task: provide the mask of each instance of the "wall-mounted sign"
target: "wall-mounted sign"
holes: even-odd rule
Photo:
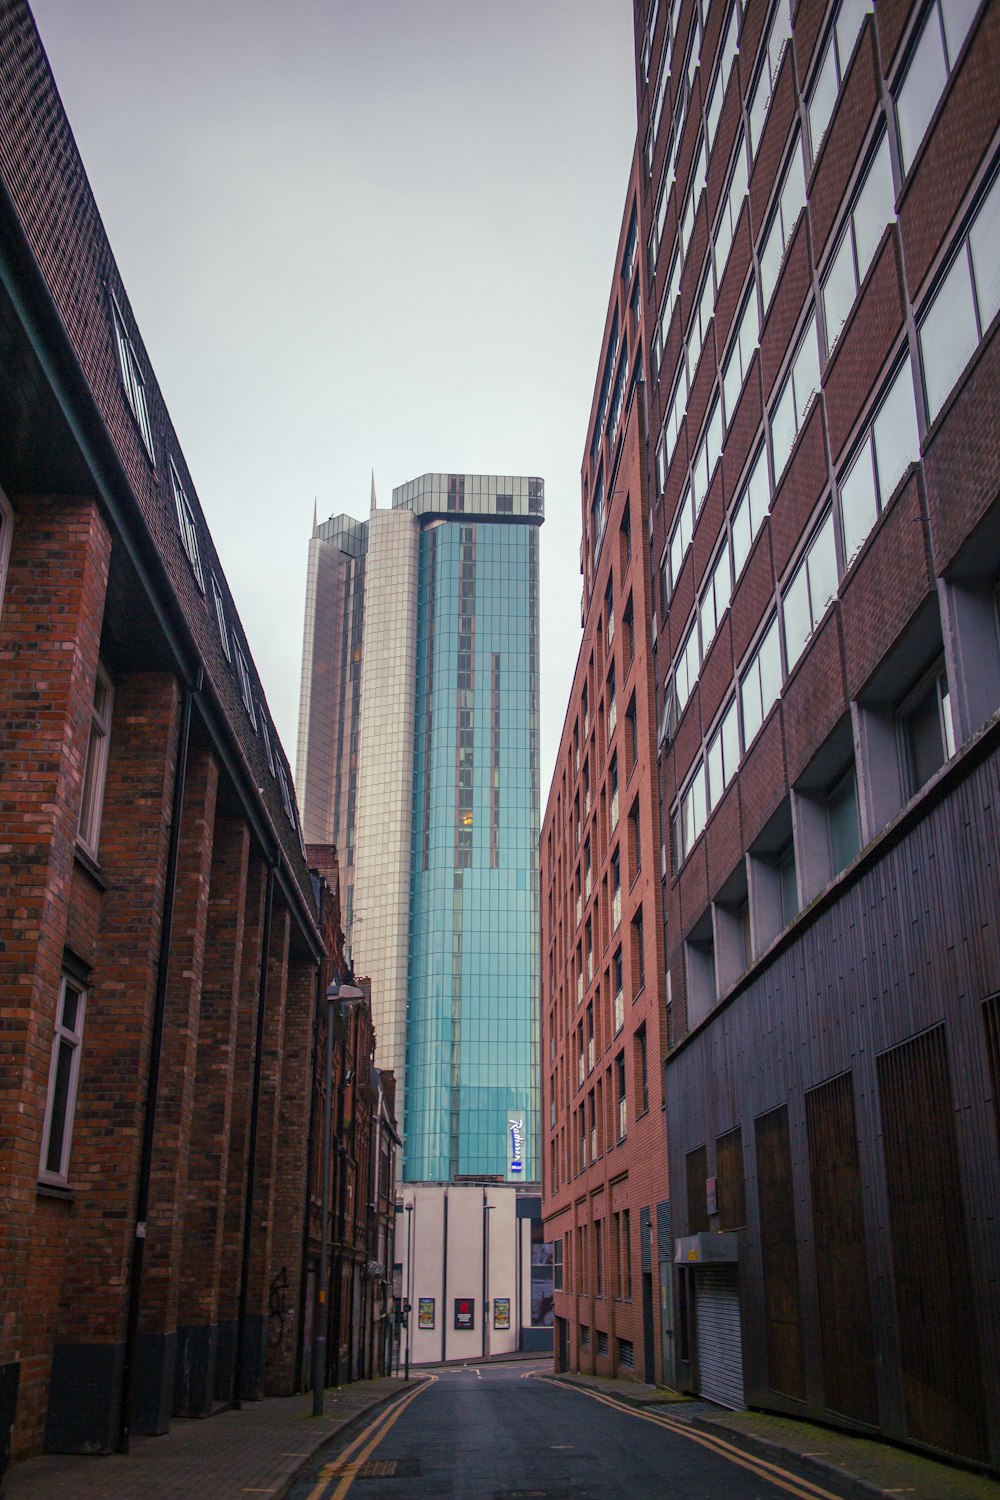
[[[435,1299],[431,1297],[418,1297],[418,1329],[434,1329],[435,1323]]]
[[[493,1327],[497,1330],[510,1330],[510,1297],[494,1298],[494,1310]]]
[[[521,1175],[523,1171],[523,1162],[525,1123],[524,1115],[515,1117],[508,1115],[508,1131],[510,1142],[510,1170],[513,1175]]]
[[[456,1298],[454,1302],[454,1326],[456,1330],[472,1330],[474,1326],[474,1314],[475,1300],[468,1298]]]

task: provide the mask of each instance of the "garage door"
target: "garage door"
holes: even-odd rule
[[[699,1390],[704,1397],[730,1409],[742,1409],[745,1405],[743,1383],[741,1330],[736,1265],[698,1267],[694,1274]]]

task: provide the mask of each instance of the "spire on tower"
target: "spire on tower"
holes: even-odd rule
[[[372,468],[371,475],[371,487],[370,508],[373,512],[377,507],[376,494],[374,476],[374,471]]]

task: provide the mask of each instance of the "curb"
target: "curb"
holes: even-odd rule
[[[690,1426],[717,1436],[722,1435],[735,1446],[773,1462],[785,1461],[792,1459],[808,1472],[844,1487],[852,1500],[888,1500],[896,1493],[857,1477],[837,1465],[784,1446],[765,1438],[731,1429],[709,1417],[695,1416],[690,1419]]]
[[[385,1409],[398,1400],[407,1392],[405,1382],[402,1390],[378,1398],[363,1410],[349,1417],[334,1431],[324,1434],[314,1448],[290,1474],[280,1482],[273,1492],[275,1500],[284,1500],[305,1471],[313,1464],[323,1447],[341,1439],[363,1425],[371,1415]],[[409,1383],[410,1390],[428,1383],[428,1376],[412,1377]]]
[[[570,1378],[563,1374],[552,1374],[549,1378],[567,1388],[588,1391],[597,1391],[603,1394],[613,1395],[616,1399],[636,1410],[644,1410],[654,1408],[668,1412],[671,1408],[687,1406],[689,1398],[672,1399],[674,1398],[659,1399],[651,1397],[644,1400],[629,1396],[627,1383],[621,1391],[605,1392],[603,1387],[589,1385],[581,1381]],[[685,1419],[693,1425],[694,1419]]]

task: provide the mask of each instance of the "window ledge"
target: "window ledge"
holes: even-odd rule
[[[93,880],[105,893],[109,888],[109,883],[103,874],[97,861],[78,840],[74,850],[74,860]]]
[[[76,1198],[75,1190],[67,1186],[62,1186],[40,1181],[37,1185],[36,1193],[38,1197],[50,1198],[69,1203],[74,1203]]]

